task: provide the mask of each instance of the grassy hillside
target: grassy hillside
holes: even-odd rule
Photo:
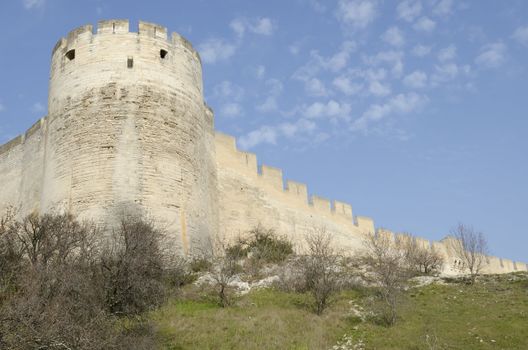
[[[453,281],[437,283],[408,290],[401,308],[399,321],[391,328],[379,325],[368,317],[363,322],[356,311],[361,309],[364,315],[368,315],[369,305],[369,290],[343,292],[335,298],[329,309],[320,317],[311,312],[309,295],[282,292],[270,289],[254,291],[238,299],[233,307],[221,308],[209,296],[196,294],[188,285],[187,296],[173,299],[148,317],[154,328],[161,349],[330,349],[430,349],[528,349],[528,274],[512,274],[508,275],[483,277],[474,285]]]

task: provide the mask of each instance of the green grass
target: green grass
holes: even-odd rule
[[[173,300],[148,316],[154,326],[161,349],[328,349],[346,334],[357,340],[363,339],[369,349],[528,349],[528,277],[513,282],[512,275],[487,277],[475,285],[458,284],[434,285],[411,289],[408,293],[400,311],[400,318],[393,327],[384,327],[372,321],[362,322],[350,313],[350,301],[366,306],[367,294],[354,291],[342,292],[321,317],[316,315],[311,310],[309,295],[281,292],[273,290],[258,290],[238,299],[234,306],[224,309],[205,297],[194,300]]]

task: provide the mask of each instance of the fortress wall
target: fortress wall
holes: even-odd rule
[[[206,239],[217,230],[216,167],[213,112],[204,104],[200,57],[188,42],[178,34],[168,35],[165,27],[140,21],[138,33],[130,32],[128,20],[99,21],[95,35],[91,25],[79,27],[58,42],[53,51],[50,77],[49,116],[30,129],[27,133],[0,148],[1,203],[22,203],[22,215],[39,208],[42,212],[69,211],[82,217],[113,225],[122,214],[139,212],[153,217],[172,234],[176,244],[188,250],[193,241]]]
[[[243,234],[259,223],[267,227],[276,229],[278,233],[286,235],[300,246],[304,240],[304,236],[316,229],[324,228],[333,235],[337,244],[346,251],[352,251],[360,248],[362,244],[362,236],[369,232],[373,232],[373,220],[362,217],[356,219],[359,224],[354,224],[351,205],[341,202],[331,202],[327,199],[313,195],[309,201],[306,185],[293,181],[287,181],[285,187],[280,169],[263,165],[258,174],[256,155],[237,150],[234,137],[216,132],[216,150],[218,175],[219,201],[220,233],[229,238],[233,238]]]
[[[22,160],[24,156],[24,150],[23,137],[19,136],[0,147],[0,209],[0,213],[4,212],[7,206],[11,205],[15,206],[19,206],[20,200],[21,176],[22,172]]]
[[[0,147],[0,177],[1,181],[0,194],[0,213],[3,213],[8,206],[12,206],[19,210],[19,214],[23,215],[39,210],[40,204],[40,198],[42,190],[42,177],[44,166],[44,160],[46,136],[46,119],[42,118],[23,134],[4,145]]]

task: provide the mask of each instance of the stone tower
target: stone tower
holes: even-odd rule
[[[95,218],[106,223],[114,222],[125,213],[142,213],[158,221],[187,252],[194,242],[208,239],[217,226],[216,191],[216,171],[214,145],[213,114],[204,102],[201,63],[199,55],[185,39],[175,33],[169,38],[165,27],[140,21],[138,32],[130,32],[128,20],[109,20],[99,22],[95,34],[90,24],[77,28],[59,41],[53,50],[51,66],[46,137],[46,148],[39,207],[39,211],[65,210],[86,218]]]

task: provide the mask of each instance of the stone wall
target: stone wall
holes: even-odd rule
[[[187,251],[192,242],[208,239],[217,226],[216,191],[216,171],[213,129],[213,113],[204,103],[200,58],[190,44],[177,33],[168,38],[166,28],[140,21],[138,33],[130,32],[128,20],[99,21],[95,35],[90,25],[80,27],[58,42],[53,51],[50,78],[48,117],[38,131],[27,131],[33,136],[18,138],[4,147],[0,160],[0,175],[3,184],[0,196],[0,203],[21,206],[21,214],[36,210],[43,212],[56,211],[69,211],[83,218],[95,219],[112,227],[123,214],[138,212],[152,217],[173,235],[175,244]]]
[[[10,204],[20,209],[20,215],[36,212],[65,211],[100,222],[111,228],[126,213],[140,213],[151,217],[171,234],[173,248],[191,252],[193,245],[200,247],[215,234],[233,239],[259,224],[272,228],[287,236],[301,250],[306,234],[323,229],[331,233],[342,252],[352,254],[361,248],[365,235],[382,234],[394,241],[399,237],[387,230],[376,230],[372,219],[362,216],[353,216],[352,205],[308,194],[307,185],[293,181],[283,182],[282,170],[264,165],[259,169],[256,154],[238,151],[234,137],[213,132],[213,111],[204,103],[200,57],[188,42],[175,32],[169,37],[165,27],[140,21],[137,33],[129,31],[129,22],[125,20],[99,21],[95,34],[91,25],[79,27],[60,39],[53,50],[51,66],[48,115],[37,122],[24,134],[0,147],[0,213]],[[448,240],[433,242],[417,238],[421,245],[440,252],[446,258],[446,273],[456,273],[456,259]],[[527,270],[527,264],[489,256],[486,272],[497,273]]]
[[[375,229],[373,220],[367,217],[352,215],[352,205],[337,201],[331,201],[315,195],[309,197],[306,185],[293,181],[287,181],[284,186],[282,170],[264,165],[259,169],[256,155],[237,150],[235,137],[216,132],[216,148],[218,175],[220,234],[229,239],[236,239],[258,224],[274,229],[281,234],[285,235],[301,249],[304,237],[315,230],[323,228],[332,234],[338,246],[344,252],[350,254],[362,249],[362,243],[366,235],[371,234],[383,235],[393,242],[409,237],[386,229]],[[458,259],[453,251],[451,237],[438,242],[431,242],[423,238],[415,237],[418,244],[428,249],[433,249],[445,258],[444,273],[453,275],[461,273],[457,263]],[[527,264],[516,262],[489,256],[484,271],[486,273],[503,273],[527,270]]]

